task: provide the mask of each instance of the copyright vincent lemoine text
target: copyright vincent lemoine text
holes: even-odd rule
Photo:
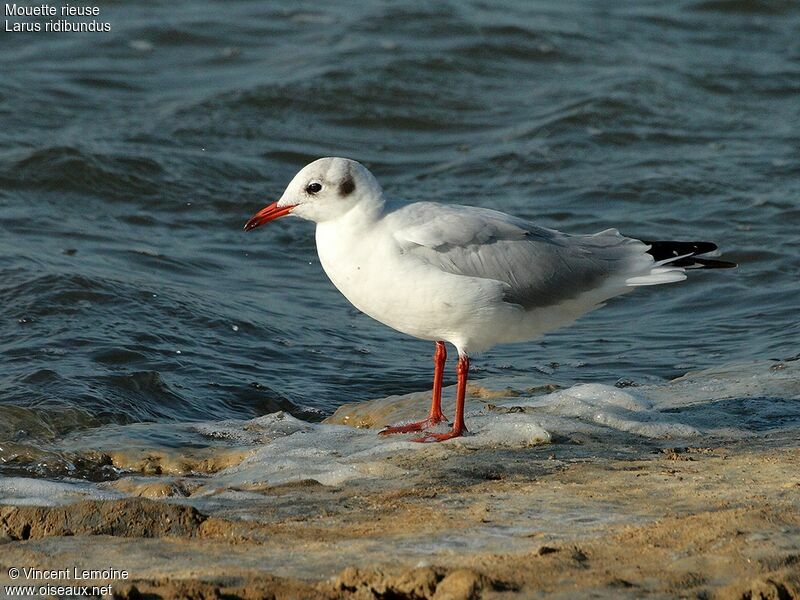
[[[127,570],[113,568],[95,569],[86,569],[75,567],[60,569],[43,569],[31,567],[10,567],[6,574],[13,584],[3,586],[5,597],[60,596],[94,596],[107,597],[112,595],[112,582],[118,580],[127,580],[130,576]]]

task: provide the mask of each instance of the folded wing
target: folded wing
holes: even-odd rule
[[[523,220],[492,210],[473,207],[418,203],[397,211],[404,225],[395,232],[395,239],[403,251],[449,273],[499,281],[506,285],[505,301],[529,309],[555,305],[588,293],[598,302],[625,292],[630,278],[647,277],[656,263],[643,242],[620,235],[616,230],[607,230],[594,235],[572,236],[537,226]],[[661,267],[658,283],[684,279],[683,268]]]

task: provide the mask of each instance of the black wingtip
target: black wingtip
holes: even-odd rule
[[[648,241],[642,240],[642,242],[650,246],[648,253],[657,261],[669,261],[665,264],[672,266],[694,269],[711,269],[734,268],[739,266],[734,262],[702,257],[703,255],[717,250],[717,245],[711,242],[699,241],[684,242],[680,241]]]

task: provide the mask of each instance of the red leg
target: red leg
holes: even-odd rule
[[[458,378],[455,415],[453,425],[451,431],[446,433],[436,433],[428,432],[423,437],[412,440],[419,442],[433,442],[442,441],[460,436],[467,431],[464,421],[465,396],[468,377],[469,365],[469,358],[465,355],[460,355],[458,360],[457,371]]]
[[[446,420],[441,408],[441,401],[443,381],[443,376],[447,355],[445,343],[441,341],[436,341],[436,350],[434,356],[434,364],[435,366],[433,384],[432,401],[428,419],[437,423]]]
[[[435,426],[446,419],[441,410],[441,399],[443,376],[444,369],[446,361],[446,350],[445,343],[441,341],[437,341],[434,357],[434,364],[435,366],[433,384],[432,401],[428,418],[424,420],[403,425],[393,426],[387,426],[379,432],[382,435],[418,431]]]

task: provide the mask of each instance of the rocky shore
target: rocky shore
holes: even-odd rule
[[[118,478],[94,484],[15,478],[0,478],[0,586],[43,583],[9,576],[13,569],[124,570],[128,576],[93,583],[110,584],[115,598],[226,598],[415,599],[522,598],[706,598],[738,600],[800,598],[800,444],[794,427],[766,427],[743,436],[729,435],[722,404],[714,408],[718,427],[715,434],[695,429],[705,421],[705,399],[677,413],[668,408],[685,381],[664,389],[662,404],[654,404],[658,389],[636,396],[611,389],[569,391],[580,404],[569,404],[553,390],[472,387],[468,420],[475,433],[457,443],[422,445],[376,437],[375,430],[302,422],[285,415],[216,426],[214,439],[225,437],[226,448],[164,451],[110,452],[105,462],[128,469]],[[738,386],[736,400],[719,400],[743,423],[762,401],[786,414],[798,382],[791,370],[757,367],[767,380],[748,379],[749,392]],[[412,395],[345,407],[328,420],[371,427],[418,409],[420,397]],[[560,428],[546,417],[555,405],[560,415],[581,416]],[[721,380],[698,388],[718,395],[725,390]],[[601,396],[605,412],[590,407]],[[671,437],[684,432],[693,443]],[[580,424],[603,422],[603,430]],[[765,390],[779,397],[764,401]]]
[[[143,498],[83,501],[59,507],[7,506],[0,507],[0,582],[9,584],[7,572],[12,567],[124,569],[131,574],[128,581],[112,581],[115,598],[418,598],[595,597],[800,598],[800,450],[784,448],[751,452],[744,448],[684,448],[663,452],[644,460],[587,461],[583,459],[551,457],[553,448],[534,449],[482,451],[478,466],[471,452],[455,453],[436,461],[417,455],[429,463],[416,476],[388,485],[347,484],[333,488],[306,481],[262,490],[272,501],[254,520],[206,514],[189,505]],[[571,534],[536,527],[538,512],[561,513]],[[607,507],[607,519],[588,519],[584,530],[579,526],[582,510],[593,516],[598,505]]]

